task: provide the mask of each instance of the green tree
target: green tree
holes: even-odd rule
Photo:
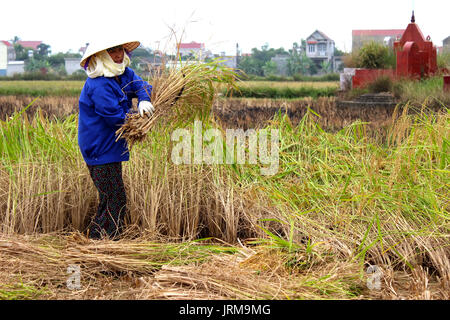
[[[18,36],[14,36],[13,39],[9,40],[11,41],[13,45],[17,43],[17,42],[21,40]]]
[[[46,60],[41,60],[34,58],[32,58],[28,60],[25,66],[25,71],[28,72],[34,72],[41,71],[45,69],[45,73],[50,67],[50,65],[48,61]]]
[[[264,76],[269,76],[278,74],[277,73],[277,65],[275,62],[271,61],[267,61],[262,68],[264,73]]]
[[[61,52],[58,53],[49,57],[48,56],[48,61],[51,67],[53,68],[57,68],[60,66],[65,64],[65,59],[64,61],[65,55],[65,54]]]
[[[334,50],[334,56],[343,56],[345,53],[344,52],[340,50],[335,47]]]
[[[329,61],[324,60],[324,62],[323,60],[320,66],[322,71],[323,70],[326,74],[327,73],[331,72],[331,60]]]
[[[291,76],[301,73],[302,73],[302,62],[300,48],[297,42],[295,42],[294,44],[293,42],[293,47],[290,51],[290,56],[288,60],[288,74]]]
[[[46,43],[43,43],[39,44],[36,51],[35,52],[35,58],[41,60],[45,60],[48,58],[50,51],[50,45],[44,44]]]
[[[396,64],[396,58],[393,50],[382,44],[375,42],[369,42],[362,47],[358,53],[357,62],[358,67],[362,68],[375,69],[394,68]]]
[[[132,57],[151,58],[154,56],[152,51],[149,49],[143,47],[140,47],[133,50],[132,55]]]
[[[271,48],[270,49],[267,43],[262,46],[260,50],[253,47],[251,56],[242,58],[238,66],[238,68],[244,71],[245,73],[260,76],[264,76],[265,74],[264,68],[265,66],[271,68],[270,64],[266,65],[266,63],[272,61],[270,60],[278,54],[283,54],[288,53],[282,48],[277,49]]]
[[[13,46],[16,54],[16,60],[20,61],[24,61],[28,60],[28,49],[25,48],[20,44],[15,43]]]
[[[305,75],[309,75],[317,73],[317,68],[314,63],[306,54],[306,40],[302,39],[299,47],[297,42],[293,44],[293,48],[290,52],[290,57],[288,61],[288,69],[289,75],[293,76],[300,74]]]

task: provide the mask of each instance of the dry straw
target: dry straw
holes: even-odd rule
[[[161,119],[166,124],[176,125],[182,123],[186,123],[197,116],[202,117],[209,114],[218,91],[218,84],[222,84],[228,85],[229,89],[236,88],[235,82],[236,74],[229,68],[222,65],[220,60],[216,60],[206,63],[198,62],[192,63],[180,61],[178,66],[174,66],[170,68],[163,67],[153,72],[150,78],[150,82],[152,86],[151,97],[151,101],[156,110],[152,117],[147,114],[143,117],[138,114],[129,114],[124,124],[116,133],[117,139],[122,138],[126,139],[131,150],[134,143],[142,141]]]

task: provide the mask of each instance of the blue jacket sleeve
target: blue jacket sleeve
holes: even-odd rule
[[[138,98],[139,102],[144,100],[147,101],[151,101],[151,96],[152,86],[146,81],[145,81],[139,76],[131,69],[130,70],[132,73],[131,90],[135,93]]]
[[[111,86],[107,85],[103,87],[98,87],[93,90],[92,99],[94,103],[95,112],[103,118],[110,126],[115,127],[123,124],[126,117],[126,115],[122,107],[120,106],[119,101]]]

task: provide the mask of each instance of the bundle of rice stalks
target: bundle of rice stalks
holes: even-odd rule
[[[235,81],[236,75],[231,69],[221,65],[219,59],[208,63],[185,64],[179,68],[173,67],[168,69],[164,68],[158,70],[151,76],[149,81],[152,85],[151,101],[156,110],[152,116],[145,115],[143,118],[138,114],[129,114],[121,128],[116,131],[117,139],[123,138],[127,140],[130,150],[134,143],[142,141],[150,130],[161,120],[165,123],[169,123],[176,126],[182,123],[186,123],[197,116],[202,118],[210,114],[214,99],[218,91],[218,84],[227,85],[229,89],[236,89]]]

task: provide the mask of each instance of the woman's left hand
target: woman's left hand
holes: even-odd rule
[[[141,101],[138,105],[138,110],[142,118],[144,115],[144,113],[149,113],[151,117],[153,114],[155,109],[153,105],[148,101]]]

